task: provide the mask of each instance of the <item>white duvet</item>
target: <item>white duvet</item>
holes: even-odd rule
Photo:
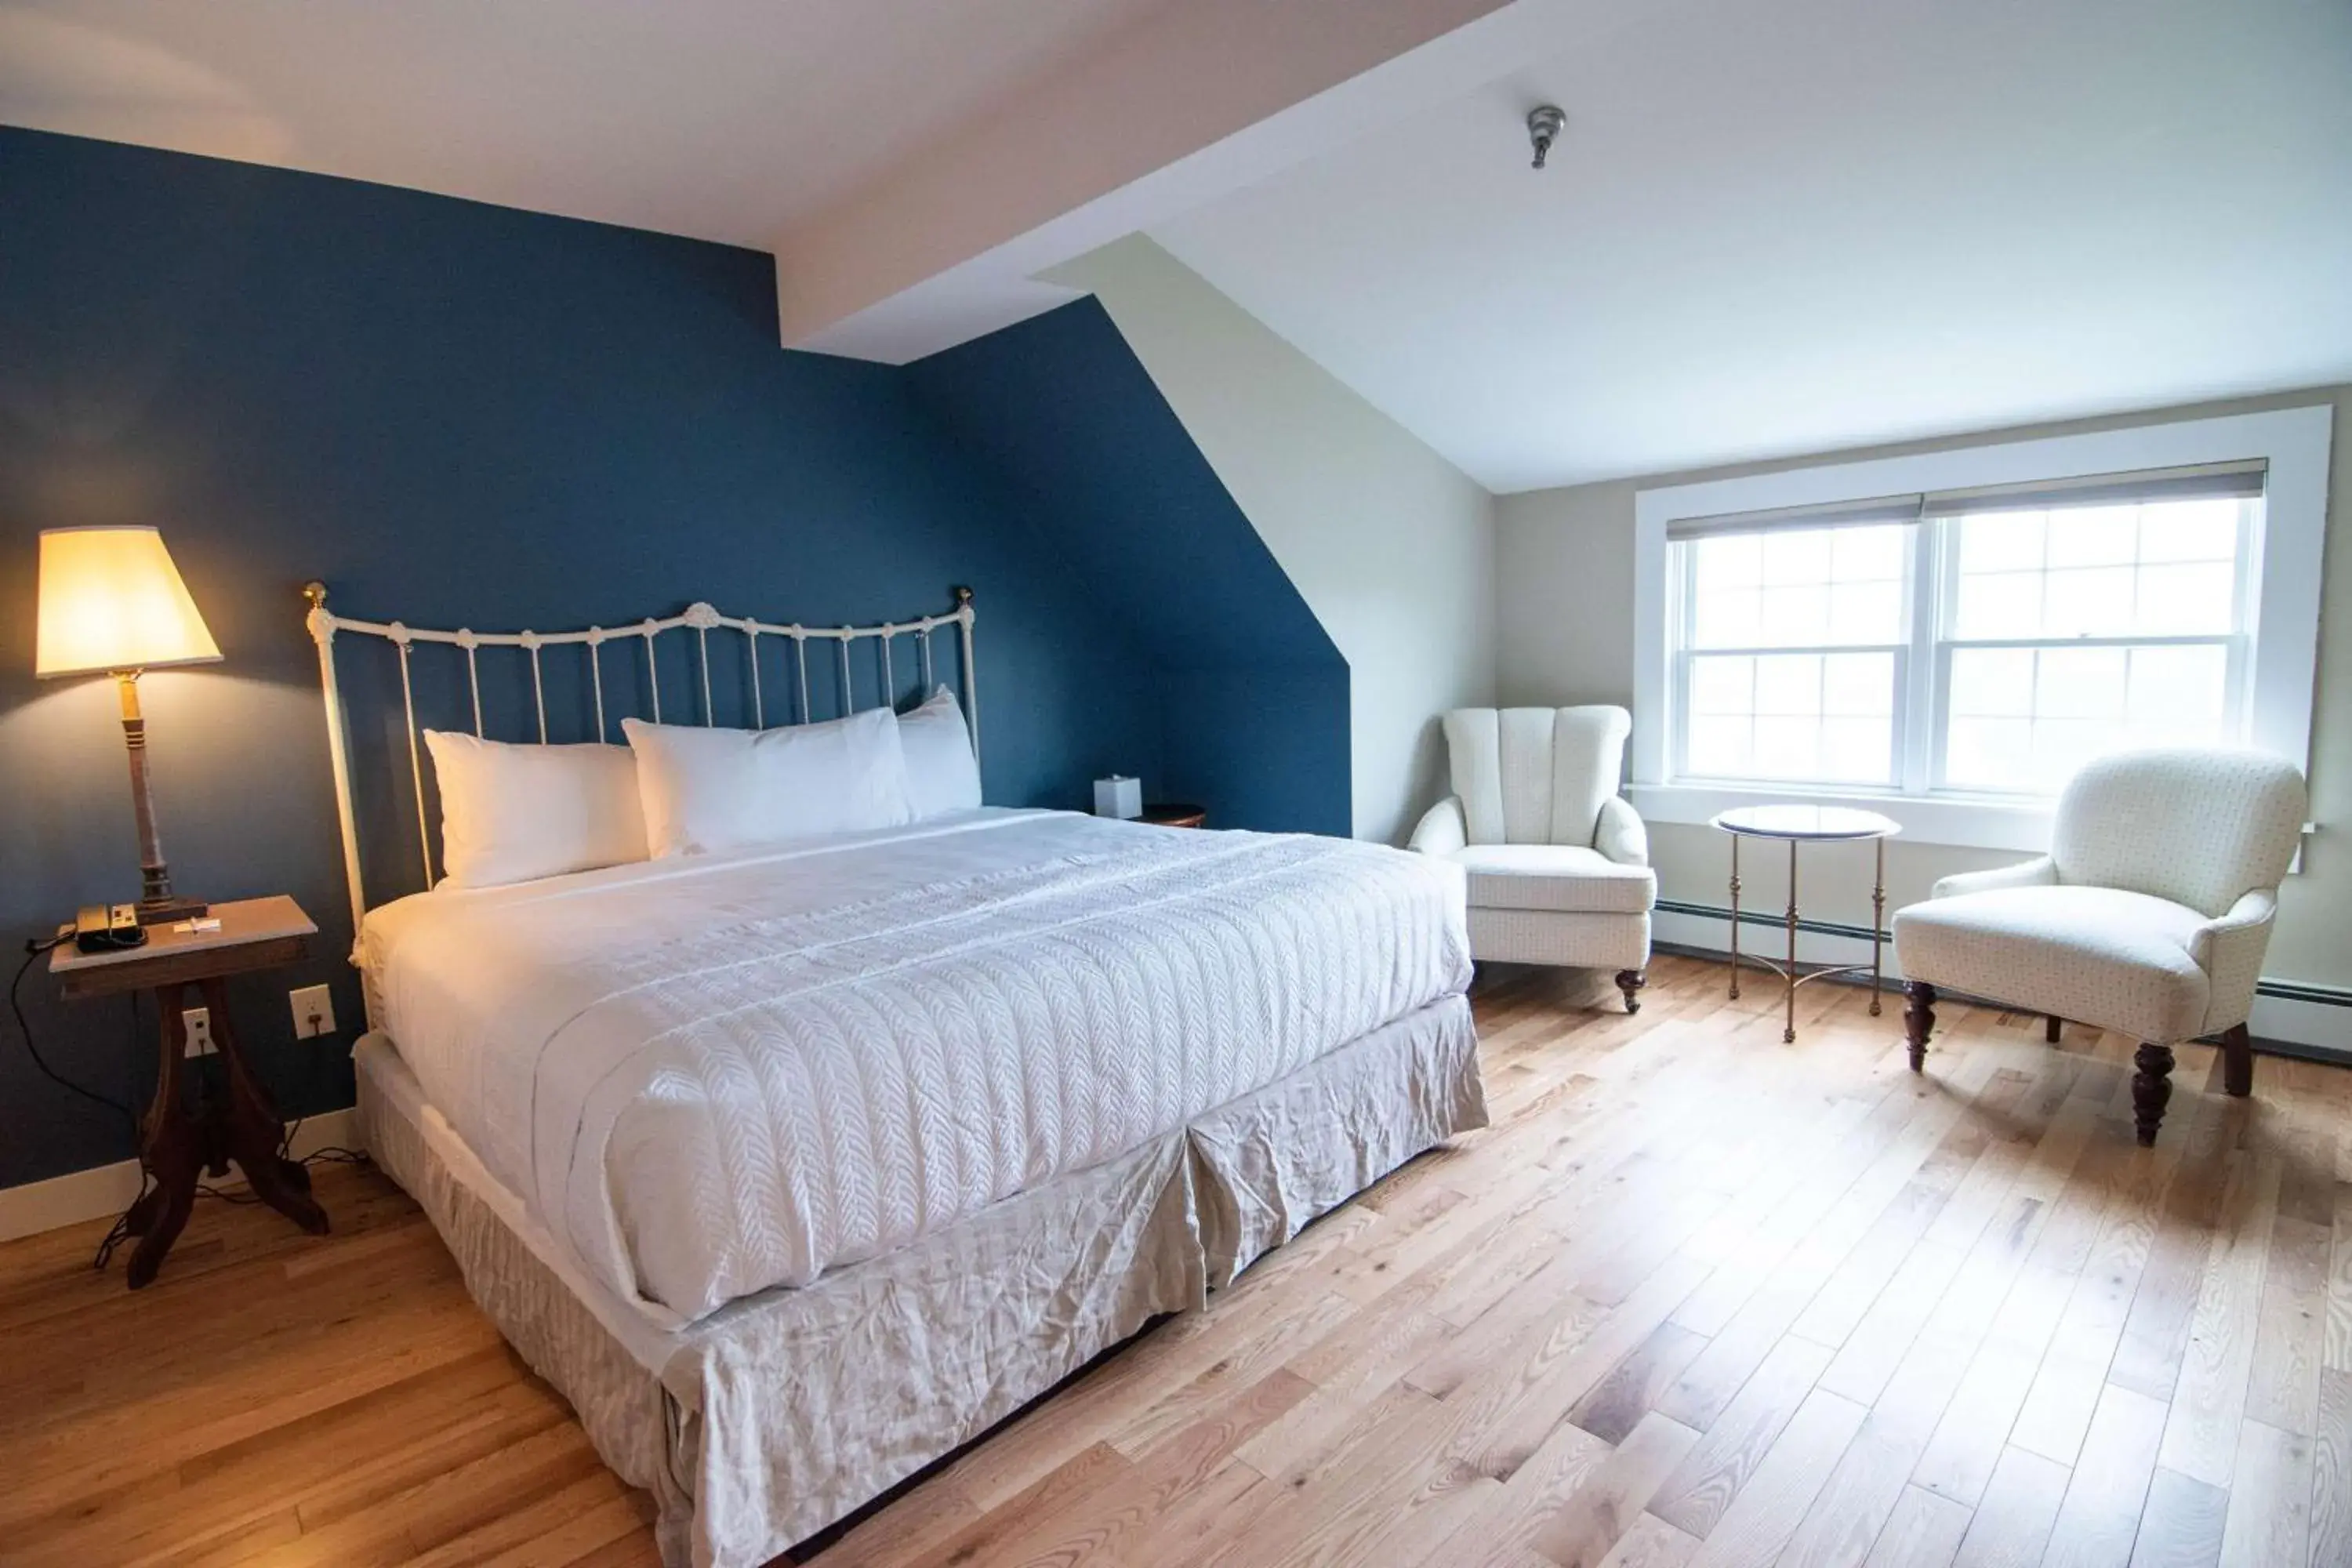
[[[733,1299],[882,1253],[1056,1174],[1103,1163],[1469,983],[1461,873],[1447,862],[1333,838],[1155,829],[1060,813],[977,811],[920,826],[784,849],[648,862],[506,888],[414,895],[370,913],[358,943],[387,1032],[439,1111],[588,1273],[667,1326],[694,1321]]]

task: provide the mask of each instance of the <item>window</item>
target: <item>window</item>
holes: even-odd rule
[[[2054,792],[2083,760],[2120,745],[2213,742],[2251,744],[2308,764],[2334,409],[2319,405],[1801,467],[1635,490],[1631,801],[1653,822],[1698,824],[1759,794],[1849,799],[1889,814],[1917,841],[2029,852],[2047,848]]]
[[[1876,791],[2039,796],[2053,794],[2084,760],[2127,745],[2226,743],[2244,738],[2249,555],[2259,532],[2263,469],[2244,465],[2000,492],[1909,496],[1830,510],[1678,521],[1669,526],[1675,599],[1674,777],[1684,780],[1850,786]]]

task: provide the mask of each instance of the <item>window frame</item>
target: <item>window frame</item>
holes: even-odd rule
[[[1944,556],[1959,531],[1926,519],[1912,526],[1911,586],[1895,698],[1895,784],[1889,786],[1695,779],[1677,772],[1687,666],[1676,619],[1687,615],[1688,584],[1677,581],[1666,528],[1675,521],[1806,508],[1834,509],[1879,497],[2073,479],[2257,459],[2267,466],[2260,521],[2239,552],[2242,584],[2230,694],[2242,708],[2245,742],[2308,765],[2333,407],[2321,405],[1776,470],[1764,474],[1638,489],[1635,496],[1634,723],[1629,796],[1652,821],[1704,823],[1717,812],[1765,796],[1855,802],[1893,816],[1915,840],[1989,848],[2039,850],[2047,847],[2052,799],[1941,789],[1951,647],[1946,601],[1953,574]],[[2051,639],[2147,645],[2169,638]]]

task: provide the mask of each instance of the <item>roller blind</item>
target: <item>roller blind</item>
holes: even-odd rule
[[[1933,492],[1925,497],[1922,515],[1932,518],[1994,512],[2075,507],[2115,506],[2205,499],[2252,499],[2263,495],[2267,464],[2255,461],[2087,477],[2064,480]]]
[[[1911,494],[1848,502],[1675,520],[1667,524],[1667,539],[1678,541],[1721,535],[1911,523],[1921,515],[1922,495]]]

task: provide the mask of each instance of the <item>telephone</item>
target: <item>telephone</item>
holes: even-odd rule
[[[140,923],[135,905],[124,904],[86,906],[80,909],[75,920],[74,939],[78,950],[88,954],[136,948],[147,942],[147,933]]]

